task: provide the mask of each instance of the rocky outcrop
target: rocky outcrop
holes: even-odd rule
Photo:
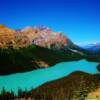
[[[100,100],[100,86],[99,88],[87,94],[89,95],[87,97],[86,100]]]
[[[0,45],[1,45],[0,47],[6,47],[6,48],[10,46],[11,47],[17,48],[20,47],[25,47],[29,45],[36,45],[47,48],[51,49],[65,51],[65,52],[72,51],[70,52],[74,51],[71,49],[77,49],[81,51],[78,46],[75,45],[68,37],[64,36],[62,32],[52,32],[52,30],[50,28],[46,27],[27,27],[23,29],[16,30],[12,30],[2,25],[0,25]],[[71,48],[70,50],[68,49]]]
[[[31,43],[32,41],[32,45],[33,44],[44,47],[50,48],[54,48],[54,46],[57,48],[61,48],[63,46],[67,46],[71,44],[71,41],[60,32],[52,32],[52,30],[46,27],[32,27],[34,28],[30,27],[27,27],[23,29],[20,31],[24,34],[26,34],[30,41]]]
[[[14,43],[13,38],[14,38],[13,33],[14,31],[10,29],[5,27],[6,26],[0,25],[0,47],[4,48],[7,47],[8,44],[9,46],[13,44]]]

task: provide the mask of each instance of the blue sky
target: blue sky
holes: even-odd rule
[[[25,26],[29,26],[44,25],[49,27],[54,31],[60,31],[64,33],[64,35],[68,36],[73,42],[78,43],[85,43],[89,42],[89,43],[93,42],[97,42],[100,41],[100,0],[0,0],[0,23],[5,25],[10,28],[15,29],[24,28]]]

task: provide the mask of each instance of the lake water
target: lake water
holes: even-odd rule
[[[57,64],[51,67],[43,69],[40,69],[28,72],[23,73],[19,73],[5,76],[0,76],[0,93],[3,88],[3,87],[7,90],[5,91],[9,91],[13,90],[16,94],[19,88],[23,90],[27,89],[28,90],[33,89],[31,88],[35,88],[49,81],[61,78],[62,77],[66,76],[75,71],[82,71],[87,73],[94,74],[98,73],[98,70],[97,72],[96,67],[98,64],[94,62],[88,62],[84,60],[81,60],[79,61],[65,62]]]

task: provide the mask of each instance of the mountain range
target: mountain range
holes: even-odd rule
[[[100,54],[100,43],[98,42],[99,43],[95,43],[83,46],[83,48],[87,50],[98,54],[99,52]]]
[[[84,46],[80,47],[75,44],[66,36],[64,36],[62,32],[51,32],[53,31],[49,28],[44,26],[32,27],[29,26],[24,28],[25,29],[21,29],[13,30],[1,24],[0,27],[0,47],[3,48],[13,47],[14,48],[27,47],[29,45],[35,45],[46,48],[54,50],[60,50],[58,51],[64,52],[68,54],[70,53],[71,54],[76,53],[82,55],[86,54],[87,51],[92,52],[97,53],[95,52],[99,53],[100,49],[100,43],[91,44]]]
[[[44,47],[50,48],[55,44],[56,47],[59,48],[63,45],[65,45],[69,46],[67,45],[72,44],[70,40],[64,36],[63,35],[61,32],[52,32],[49,28],[45,27],[27,27],[21,30],[12,30],[2,25],[0,25],[0,42],[2,46],[5,45],[9,46],[11,44],[16,47],[17,46],[25,46],[26,43],[26,45],[29,44],[33,44]]]
[[[95,54],[88,50],[83,47],[80,47],[73,43],[68,37],[64,36],[62,32],[52,32],[52,30],[50,28],[42,26],[34,27],[29,27],[29,26],[23,29],[21,29],[13,30],[8,28],[3,25],[0,25],[0,69],[0,74],[5,75],[3,74],[8,74],[12,73],[21,72],[27,71],[35,69],[48,67],[60,62],[77,60],[84,59],[88,60],[89,61],[93,61],[100,62],[100,56],[95,55]]]
[[[81,51],[79,47],[74,44],[68,37],[64,36],[62,32],[52,32],[52,30],[47,27],[42,26],[34,27],[25,27],[24,29],[12,30],[2,25],[0,25],[0,40],[1,46],[2,48],[6,47],[10,47],[8,46],[15,48],[21,47],[25,47],[29,45],[35,45],[46,48],[55,50],[59,50],[64,52],[65,50],[66,54],[68,52],[69,54],[69,50],[71,52],[77,53],[77,50],[78,48],[78,51]],[[80,52],[78,52],[78,53],[82,53]],[[76,50],[73,50],[74,49]]]

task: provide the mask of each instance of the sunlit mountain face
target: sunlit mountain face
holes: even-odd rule
[[[19,30],[20,31],[15,30],[15,34],[13,35],[26,35],[26,36],[29,40],[31,44],[33,44],[44,47],[50,48],[55,45],[58,49],[59,48],[63,45],[64,47],[66,45],[67,47],[70,43],[71,45],[71,42],[68,38],[63,35],[63,33],[59,32],[53,32],[50,28],[42,26],[34,27],[28,27],[30,26],[23,28],[25,29]]]
[[[36,27],[28,27],[30,26],[23,28],[25,29],[16,30],[12,30],[2,25],[0,25],[0,39],[1,37],[0,41],[2,46],[5,41],[5,45],[9,45],[10,41],[14,46],[15,43],[17,47],[18,45],[20,46],[26,44],[33,44],[43,47],[51,48],[52,47],[55,45],[55,47],[60,48],[62,47],[60,46],[68,46],[72,44],[73,44],[68,38],[64,36],[62,32],[53,32],[50,28],[42,26]]]
[[[1,25],[0,29],[1,35],[0,34],[1,41],[0,39],[1,45],[2,49],[3,48],[11,46],[14,48],[23,47],[25,47],[29,45],[35,45],[46,48],[54,50],[57,50],[68,53],[79,53],[81,52],[78,52],[82,50],[77,46],[66,36],[63,36],[65,35],[61,32],[54,32],[49,28],[44,26],[32,27],[29,26],[24,28],[25,29],[11,30],[11,29],[4,27],[6,26]],[[9,31],[9,29],[10,30],[10,34]]]

